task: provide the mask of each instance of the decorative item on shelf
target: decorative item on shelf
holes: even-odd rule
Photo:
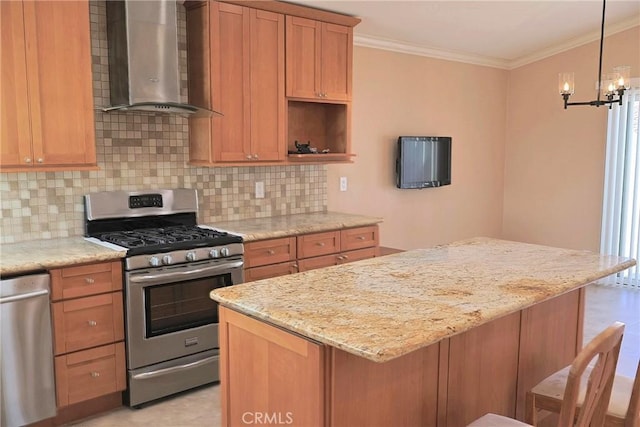
[[[569,106],[580,105],[588,105],[598,107],[602,105],[609,105],[609,109],[615,103],[622,105],[622,100],[625,90],[630,88],[630,66],[619,66],[614,68],[612,74],[607,74],[604,80],[602,78],[602,64],[606,0],[603,0],[599,60],[598,80],[597,82],[598,92],[596,100],[584,102],[568,102],[570,96],[575,93],[574,72],[568,72],[559,73],[559,91],[563,98],[564,102],[564,110]],[[606,98],[606,100],[601,99],[601,96]]]
[[[288,154],[318,154],[319,152],[316,147],[311,147],[309,140],[306,144],[300,143],[296,140],[294,142],[296,149],[295,151],[289,150]],[[330,149],[324,149],[320,151],[322,154],[326,154],[330,153]]]

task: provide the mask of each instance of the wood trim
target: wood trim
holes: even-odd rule
[[[362,19],[355,17],[341,14],[329,11],[284,2],[268,0],[224,0],[225,3],[235,4],[256,9],[264,10],[287,15],[301,17],[329,23],[347,26],[354,27],[360,23]]]
[[[439,344],[439,357],[438,361],[439,365],[438,376],[438,388],[437,395],[438,393],[437,414],[437,426],[447,426],[447,408],[448,402],[447,398],[448,394],[449,370],[449,359],[450,339],[442,339]]]
[[[228,330],[229,324],[227,320],[227,314],[231,312],[231,311],[223,306],[219,306],[219,327],[218,331],[219,335],[219,341],[220,353],[219,362],[221,406],[221,426],[224,427],[229,425],[229,421],[228,416],[230,412],[229,398],[229,345]]]
[[[236,327],[249,331],[254,334],[258,335],[269,341],[298,354],[307,357],[309,348],[307,342],[309,338],[304,337],[305,341],[301,340],[290,340],[292,333],[279,328],[241,314],[228,308],[226,314],[226,323],[231,323]]]
[[[578,292],[578,307],[577,326],[577,330],[576,347],[575,356],[581,351],[583,347],[584,333],[584,318],[585,314],[586,294],[586,287],[581,287]]]

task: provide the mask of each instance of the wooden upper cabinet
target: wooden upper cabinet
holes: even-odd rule
[[[287,79],[287,97],[333,101],[351,101],[351,96],[353,29],[351,27],[322,22],[299,17],[287,16],[286,57]]]
[[[284,63],[284,15],[230,4],[212,1],[187,6],[190,95],[190,103],[220,111],[224,115],[208,118],[190,118],[190,163],[201,165],[209,165],[221,162],[239,163],[284,160],[286,145],[284,139],[285,132]]]
[[[2,26],[2,94],[1,99],[2,123],[0,160],[4,170],[75,170],[96,168],[96,158],[91,65],[91,55],[88,1],[29,1],[19,2],[0,2]]]

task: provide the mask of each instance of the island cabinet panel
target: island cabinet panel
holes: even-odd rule
[[[451,427],[464,426],[488,412],[514,417],[516,405],[516,387],[518,368],[520,313],[518,312],[490,322],[450,338],[448,361],[448,379],[446,409],[446,425]]]
[[[582,347],[582,336],[584,293],[584,287],[533,306],[522,311],[522,321],[520,341],[520,354],[518,374],[516,417],[524,421],[525,413],[525,402],[526,392],[548,376],[571,363]]]
[[[349,427],[354,426],[384,427],[389,426],[437,426],[438,380],[441,368],[439,359],[440,345],[436,344],[384,363],[377,363],[331,347],[331,381],[330,386],[331,426]]]
[[[266,424],[271,425],[286,424],[304,426],[325,426],[325,361],[326,347],[318,343],[240,314],[224,307],[220,307],[220,328],[221,350],[220,360],[222,376],[221,383],[223,426],[240,426],[250,424]]]
[[[200,3],[191,3],[187,5],[190,95],[190,100],[193,104],[219,111],[223,116],[190,118],[190,162],[199,165],[210,165],[218,163],[242,163],[268,161],[283,161],[285,156],[284,37],[284,15],[215,1]]]
[[[0,107],[2,122],[0,161],[4,170],[64,170],[97,168],[96,160],[89,22],[89,1],[24,1],[20,2],[1,2],[2,28],[2,93]]]

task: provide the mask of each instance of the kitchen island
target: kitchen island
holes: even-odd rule
[[[581,347],[585,284],[633,266],[636,261],[586,252],[484,238],[476,238],[430,249],[415,250],[364,261],[214,290],[210,296],[220,303],[221,374],[223,425],[240,425],[258,421],[308,426],[462,426],[488,411],[523,418],[525,392],[546,376],[570,362]]]

